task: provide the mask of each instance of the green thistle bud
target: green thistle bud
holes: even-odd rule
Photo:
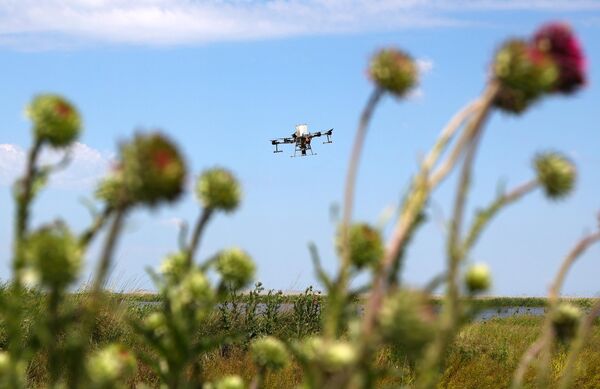
[[[558,69],[550,56],[520,40],[510,40],[502,46],[495,56],[493,71],[496,78],[502,84],[495,101],[495,107],[511,113],[521,113],[532,103],[545,93],[551,92],[558,78]]]
[[[289,354],[284,344],[279,340],[271,336],[267,336],[256,340],[252,343],[251,348],[254,361],[260,367],[275,370],[281,369],[287,365],[289,361]]]
[[[174,201],[182,193],[186,175],[186,167],[182,157],[175,145],[164,136],[158,133],[144,135],[138,134],[131,143],[123,145],[121,149],[121,159],[122,180],[129,202],[134,203],[144,203],[151,206],[161,201]]]
[[[222,378],[213,384],[213,383],[204,384],[203,389],[244,389],[245,385],[243,379],[237,375],[230,375]]]
[[[87,363],[88,372],[91,380],[95,387],[102,388],[114,388],[120,382],[124,382],[135,374],[137,367],[136,357],[121,344],[111,344],[96,352],[91,356]],[[123,385],[116,387],[125,387]]]
[[[182,280],[180,284],[168,290],[169,297],[174,311],[180,311],[185,307],[193,303],[201,304],[207,307],[214,297],[214,292],[209,281],[205,275],[201,270],[194,268],[188,272]]]
[[[367,266],[374,267],[378,265],[384,254],[383,241],[380,232],[369,225],[365,223],[358,223],[351,226],[348,231],[349,237],[349,252],[350,262],[355,266],[360,269]],[[342,256],[343,244],[343,238],[340,233],[338,236],[338,251]]]
[[[160,271],[167,280],[174,282],[182,278],[185,273],[188,269],[188,262],[186,254],[181,252],[169,254],[164,261],[160,264]]]
[[[216,268],[225,283],[235,289],[239,289],[244,287],[253,279],[256,269],[255,265],[250,256],[242,250],[238,248],[234,248],[221,251],[217,256]]]
[[[205,171],[199,176],[196,187],[196,193],[198,198],[204,207],[212,209],[222,210],[226,212],[230,212],[236,209],[240,203],[241,193],[240,185],[234,175],[228,170],[221,168],[214,168]]]
[[[404,52],[396,49],[391,48],[379,51],[372,59],[368,71],[370,77],[375,84],[380,88],[398,97],[402,97],[416,84],[418,76],[417,66],[412,58]]]
[[[330,371],[338,371],[349,367],[357,362],[358,355],[356,349],[351,343],[344,341],[334,341],[332,342],[326,342],[320,356],[321,361],[326,369]]]
[[[103,178],[98,185],[94,194],[97,199],[103,201],[111,206],[116,207],[127,205],[127,194],[124,188],[123,174],[120,170],[116,170],[109,175]]]
[[[486,264],[478,263],[470,266],[465,275],[465,285],[469,293],[473,294],[483,292],[489,289],[491,285],[491,273],[489,268]]]
[[[566,342],[572,339],[575,335],[582,316],[581,310],[577,307],[569,303],[561,303],[556,308],[552,316],[552,323],[557,339],[562,342]]]
[[[425,347],[433,338],[434,334],[434,322],[435,318],[431,308],[426,300],[425,296],[417,292],[405,290],[401,290],[387,297],[384,301],[378,319],[379,324],[384,340],[393,347],[394,352],[403,355],[411,360],[418,358]]]
[[[162,312],[152,312],[145,318],[143,324],[145,328],[153,332],[157,335],[160,335],[166,332],[167,327],[166,326],[166,318]]]
[[[41,141],[47,142],[54,147],[65,147],[72,143],[78,136],[81,129],[81,118],[76,108],[67,100],[60,96],[51,94],[43,94],[35,97],[27,109],[27,113],[33,123],[33,130],[36,138]]]
[[[560,153],[552,152],[548,152],[539,155],[535,158],[534,163],[538,181],[543,187],[548,198],[553,199],[558,199],[566,196],[574,189],[577,174],[575,165],[566,157]]]
[[[76,239],[64,224],[60,223],[56,223],[41,228],[26,238],[24,254],[24,260],[25,270],[34,272],[42,285],[52,288],[62,289],[74,281],[77,277],[82,264],[82,253]]]

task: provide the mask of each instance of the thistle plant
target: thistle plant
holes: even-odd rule
[[[473,298],[490,289],[493,277],[488,266],[474,261],[472,250],[497,214],[539,188],[549,200],[565,199],[576,187],[577,168],[567,157],[555,150],[534,155],[532,178],[508,190],[503,187],[489,204],[477,209],[466,226],[467,203],[475,161],[487,121],[495,110],[519,115],[550,95],[574,95],[587,81],[585,57],[573,30],[563,23],[545,24],[529,38],[508,40],[499,47],[491,59],[489,77],[481,95],[453,116],[422,160],[401,202],[389,236],[366,222],[354,222],[352,215],[359,162],[372,115],[381,99],[390,94],[400,102],[418,82],[418,69],[412,57],[402,49],[388,48],[375,53],[366,72],[375,86],[360,117],[346,178],[342,219],[334,242],[340,261],[336,275],[325,272],[316,246],[310,246],[316,274],[325,292],[323,297],[311,287],[293,301],[291,338],[274,338],[274,323],[282,317],[283,293],[271,290],[265,294],[261,282],[249,294],[244,292],[256,275],[256,266],[250,254],[238,247],[227,248],[197,260],[201,240],[209,221],[220,213],[231,214],[241,204],[242,190],[234,174],[221,166],[204,170],[197,178],[194,191],[201,209],[190,233],[185,223],[179,234],[179,247],[164,259],[158,270],[148,270],[159,294],[158,304],[145,316],[128,314],[128,321],[142,347],[134,354],[124,343],[96,344],[94,339],[102,306],[107,302],[104,288],[128,215],[141,208],[153,208],[179,200],[184,190],[188,168],[176,144],[160,132],[140,133],[120,145],[117,161],[110,174],[99,183],[95,193],[99,209],[94,211],[90,226],[77,234],[62,219],[32,229],[30,222],[31,207],[52,173],[68,164],[68,150],[82,130],[82,120],[76,107],[64,97],[50,94],[35,96],[27,111],[32,121],[33,144],[29,152],[23,177],[16,182],[14,192],[16,207],[13,253],[13,280],[8,293],[0,293],[0,308],[8,339],[7,347],[0,351],[0,387],[28,388],[27,369],[42,355],[49,388],[115,388],[131,386],[140,365],[152,371],[162,388],[240,389],[247,386],[239,374],[209,380],[203,367],[209,356],[235,342],[250,353],[257,373],[248,383],[251,388],[264,387],[266,374],[297,362],[302,370],[302,388],[373,388],[382,380],[404,380],[405,371],[396,365],[383,367],[376,362],[381,353],[391,353],[395,361],[407,361],[412,373],[411,385],[416,388],[437,388],[450,350],[461,328],[473,320]],[[551,359],[559,342],[568,352],[558,386],[565,389],[572,384],[577,358],[600,311],[600,303],[594,304],[588,314],[558,300],[568,270],[589,247],[600,240],[597,230],[581,239],[566,257],[551,286],[541,334],[522,357],[514,374],[513,388],[523,387],[525,373],[534,365],[538,387],[549,387]],[[432,194],[454,170],[458,176],[454,203],[447,229],[445,271],[421,289],[404,285],[401,276],[408,245],[427,219],[428,205]],[[89,245],[103,233],[104,238],[90,288],[83,302],[75,303],[68,296],[80,274]],[[46,146],[65,151],[65,159],[56,166],[40,166],[39,155]],[[41,308],[25,320],[23,301],[28,292],[41,301]],[[431,293],[443,287],[443,298],[439,311],[431,305]],[[224,330],[217,334],[204,333],[217,316]],[[355,286],[358,277],[367,285]]]

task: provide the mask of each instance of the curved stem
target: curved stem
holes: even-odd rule
[[[110,206],[106,206],[102,213],[97,216],[94,220],[91,226],[81,234],[79,239],[79,243],[82,248],[87,248],[92,241],[105,224],[111,215],[114,209]]]
[[[529,366],[533,360],[541,351],[544,345],[543,339],[539,339],[531,345],[523,355],[516,370],[515,371],[511,388],[514,389],[520,389],[522,386],[524,377],[527,370]]]
[[[558,389],[566,389],[572,386],[573,375],[577,358],[591,332],[594,322],[600,314],[600,299],[598,299],[580,325],[577,336],[571,345],[571,347],[564,366],[564,374],[559,383]]]
[[[19,241],[24,237],[28,226],[29,218],[29,206],[33,196],[33,184],[37,170],[36,166],[36,162],[42,147],[44,141],[37,139],[30,150],[28,156],[25,176],[22,181],[17,184],[21,187],[18,190],[17,201],[16,234],[16,240]]]
[[[115,209],[114,218],[103,248],[96,272],[96,274],[92,286],[93,299],[95,300],[97,294],[99,294],[105,282],[112,263],[112,259],[117,240],[120,233],[127,210],[126,208]]]
[[[427,164],[415,180],[402,213],[387,247],[380,271],[375,276],[372,291],[366,306],[363,322],[363,332],[367,340],[373,329],[376,315],[380,307],[387,288],[386,282],[389,271],[405,244],[412,226],[425,205],[430,193],[441,181],[451,169],[447,171],[443,177],[432,183],[429,179],[429,170],[440,156],[443,149],[447,143],[447,137],[455,131],[444,130],[441,139],[436,144],[426,160]],[[475,109],[475,115],[469,127],[464,130],[461,139],[472,133],[482,122],[490,108],[499,86],[494,82],[490,82],[479,101],[471,104],[461,115],[450,123],[450,128],[457,128],[462,124],[459,119],[465,119],[470,117],[471,109]],[[452,163],[452,167],[457,162],[456,158],[446,164]],[[465,142],[458,142],[464,146]]]
[[[353,208],[357,173],[361,155],[368,127],[373,113],[378,103],[383,95],[383,90],[379,88],[374,89],[365,106],[361,115],[356,133],[352,150],[345,184],[344,201],[342,221],[342,246],[340,271],[337,279],[329,293],[327,316],[325,321],[324,330],[325,336],[331,338],[337,334],[339,325],[339,320],[344,304],[344,297],[350,274],[349,231]]]
[[[186,256],[187,258],[188,267],[192,265],[193,258],[198,248],[202,234],[213,212],[213,208],[203,208],[201,215],[197,221],[193,233],[191,242],[187,250]]]
[[[463,250],[468,253],[472,248],[485,228],[497,213],[505,206],[515,202],[534,190],[539,186],[538,180],[531,180],[517,187],[510,192],[500,196],[490,205],[488,207],[477,212],[477,215],[463,244]]]
[[[593,244],[600,241],[600,231],[585,237],[578,242],[564,259],[558,272],[549,290],[548,301],[549,308],[544,320],[542,334],[535,344],[539,344],[540,349],[537,353],[543,353],[541,362],[540,381],[542,383],[548,380],[549,365],[551,356],[551,349],[555,334],[552,325],[552,316],[558,300],[567,272],[577,259]],[[523,377],[532,359],[524,355],[514,376],[512,388],[516,389],[521,387],[523,382]]]

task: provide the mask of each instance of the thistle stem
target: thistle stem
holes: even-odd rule
[[[375,318],[380,308],[387,289],[387,275],[392,267],[393,263],[398,257],[408,238],[413,225],[424,206],[431,192],[451,170],[459,158],[451,158],[443,165],[451,167],[443,171],[437,180],[433,182],[428,179],[430,170],[436,163],[452,136],[464,122],[468,118],[473,114],[476,115],[471,122],[474,124],[464,130],[454,151],[459,155],[467,142],[461,140],[469,136],[475,129],[475,123],[482,121],[491,105],[498,88],[496,83],[492,82],[486,89],[483,95],[477,102],[469,104],[465,109],[455,116],[444,130],[422,166],[420,174],[416,178],[409,192],[406,203],[387,247],[380,271],[375,276],[371,293],[366,307],[362,325],[365,345],[368,344],[375,322]]]
[[[352,217],[357,173],[361,155],[365,140],[367,131],[372,115],[384,92],[381,88],[375,88],[368,100],[362,112],[357,129],[351,154],[345,185],[343,214],[342,221],[342,246],[341,259],[342,261],[338,278],[329,292],[330,296],[328,303],[328,313],[325,321],[324,330],[325,336],[331,338],[336,337],[338,330],[340,317],[342,313],[344,302],[344,298],[350,273],[349,227]]]
[[[204,230],[213,212],[213,208],[203,208],[201,215],[198,219],[193,232],[192,239],[186,253],[186,258],[188,267],[192,265],[194,255],[198,248]]]
[[[529,356],[534,348],[537,350],[536,355],[542,353],[541,369],[539,378],[540,383],[547,382],[548,378],[552,344],[555,336],[552,326],[552,316],[556,307],[561,290],[568,271],[578,258],[592,245],[600,240],[600,232],[596,232],[585,237],[578,242],[564,259],[558,272],[550,288],[548,296],[548,302],[549,308],[544,320],[542,334],[538,340],[533,344],[523,356],[515,373],[513,380],[512,389],[522,388],[524,375],[533,358]]]
[[[577,358],[591,332],[594,322],[600,314],[600,299],[598,299],[580,325],[577,336],[571,345],[569,353],[563,369],[564,373],[558,385],[558,389],[566,389],[571,387]]]

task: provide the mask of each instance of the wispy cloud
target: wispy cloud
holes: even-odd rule
[[[0,45],[29,49],[51,48],[90,43],[160,45],[193,44],[220,41],[242,40],[332,33],[336,34],[409,28],[422,28],[465,25],[471,22],[457,15],[463,11],[508,10],[550,10],[573,11],[600,9],[599,1],[583,0],[385,0],[378,1],[362,0],[228,0],[58,0],[3,0],[0,4]]]
[[[82,143],[75,143],[70,150],[70,163],[64,170],[60,170],[51,176],[50,185],[55,188],[66,189],[90,189],[109,169],[113,158],[112,153],[102,152]],[[23,174],[26,157],[26,151],[14,144],[0,144],[0,186],[6,186],[11,185],[17,178]],[[64,156],[65,152],[49,150],[42,153],[40,157],[40,164],[55,164],[60,161]]]

